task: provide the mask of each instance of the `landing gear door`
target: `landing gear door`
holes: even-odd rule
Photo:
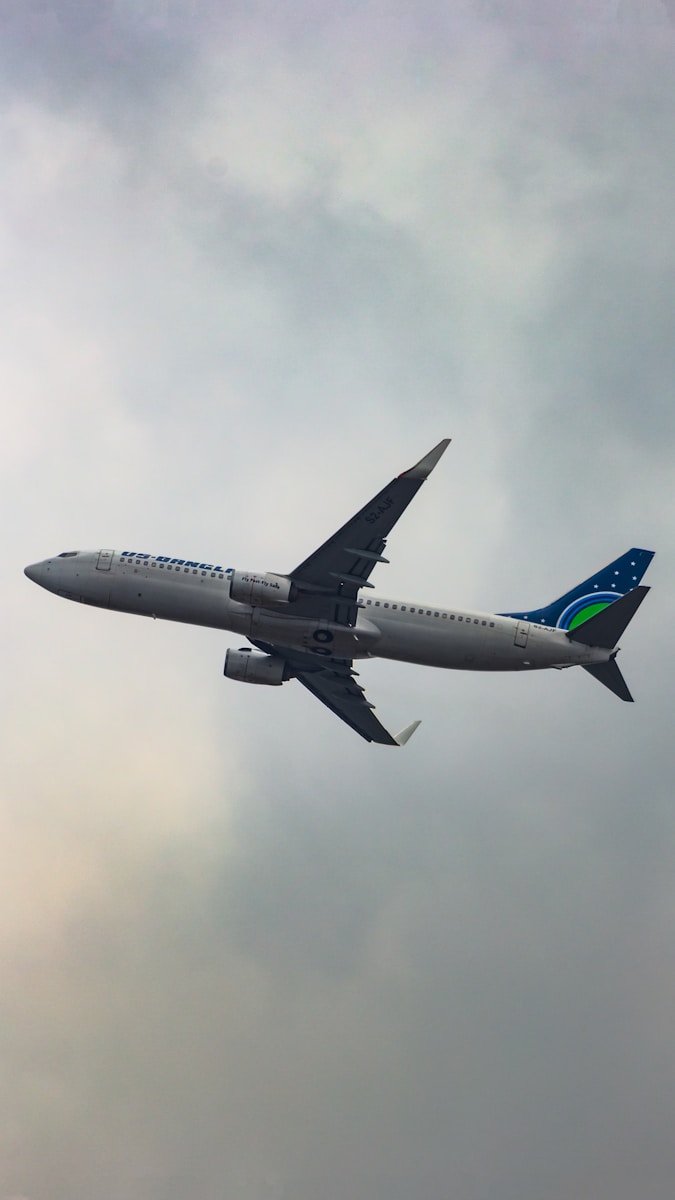
[[[514,639],[514,643],[516,647],[525,648],[527,645],[528,636],[530,627],[529,623],[519,621],[517,624]]]
[[[110,570],[114,552],[113,550],[104,549],[99,552],[96,568],[98,570],[105,571]]]

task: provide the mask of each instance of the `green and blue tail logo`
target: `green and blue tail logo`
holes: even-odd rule
[[[619,597],[634,589],[640,582],[655,552],[637,548],[633,548],[600,571],[549,605],[524,612],[515,612],[499,614],[522,620],[566,630],[574,629],[585,621],[605,609]]]

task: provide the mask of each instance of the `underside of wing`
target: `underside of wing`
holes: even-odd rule
[[[285,660],[292,675],[309,691],[336,715],[367,741],[387,745],[398,745],[404,743],[387,731],[374,714],[373,705],[367,700],[364,690],[357,681],[357,675],[350,661],[327,658],[320,661],[308,654],[289,652],[286,648],[257,640],[250,639],[256,648]]]
[[[383,555],[388,535],[446,449],[450,439],[444,439],[414,466],[393,480],[318,549],[289,573],[299,594],[294,606],[296,613],[324,617],[349,626],[356,622],[356,598],[360,587],[372,587],[368,580],[375,566],[388,561]]]
[[[397,739],[388,732],[374,714],[373,707],[366,698],[364,691],[353,676],[353,672],[328,666],[317,672],[296,674],[299,682],[334,713],[367,741],[387,745],[398,745]]]

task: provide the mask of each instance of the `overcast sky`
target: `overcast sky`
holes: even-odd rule
[[[665,0],[576,0],[496,2],[220,3],[215,0],[34,0],[0,4],[0,250],[4,283],[0,326],[3,650],[0,683],[0,1200],[570,1200],[671,1200],[675,1175],[675,838],[672,615],[675,422],[674,4]],[[424,721],[405,751],[368,746],[299,687],[248,689],[221,678],[224,650],[240,638],[71,605],[29,584],[22,566],[65,549],[116,546],[265,570],[289,570],[373,494],[445,435],[453,445],[394,532],[373,581],[385,595],[500,610],[546,603],[632,545],[655,549],[651,594],[624,638],[621,664],[637,704],[623,705],[581,671],[484,678],[373,661],[361,677],[387,728]]]

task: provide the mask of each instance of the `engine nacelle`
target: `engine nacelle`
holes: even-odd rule
[[[230,596],[232,600],[253,606],[266,607],[287,604],[295,598],[296,592],[295,585],[289,580],[273,573],[258,573],[234,570],[231,575],[230,590]]]
[[[255,653],[246,649],[240,650],[229,649],[226,653],[224,668],[224,675],[229,678],[253,684],[278,686],[290,677],[285,661],[279,657]]]

